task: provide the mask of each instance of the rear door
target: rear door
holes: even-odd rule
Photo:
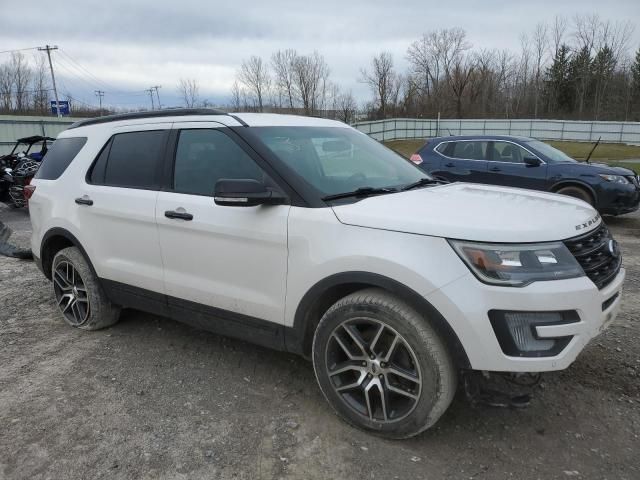
[[[170,187],[159,194],[156,212],[164,269],[164,278],[170,307],[180,314],[186,310],[208,314],[209,320],[221,323],[233,313],[240,314],[240,322],[258,318],[281,324],[284,316],[287,257],[287,224],[290,205],[240,207],[220,206],[215,204],[213,196],[215,184],[220,179],[254,179],[273,185],[272,180],[258,164],[254,152],[226,127],[214,122],[186,122],[175,125],[175,156],[169,182]],[[175,218],[171,212],[186,214],[189,218]],[[209,327],[220,329],[220,324]]]
[[[442,158],[439,169],[433,172],[434,176],[444,178],[450,181],[456,181],[482,183],[486,183],[487,169],[486,153],[488,142],[476,140],[459,140],[442,142],[434,149]]]
[[[527,165],[523,160],[528,157],[538,158],[538,157],[518,144],[507,141],[497,140],[490,142],[488,149],[488,160],[487,183],[498,185],[510,186],[524,188],[539,190],[547,190],[547,164],[541,161],[539,165]]]
[[[76,214],[87,238],[86,247],[100,277],[105,279],[159,293],[165,292],[162,277],[162,263],[155,219],[155,208],[158,195],[164,155],[171,124],[153,124],[124,128],[118,128],[103,148],[87,175],[87,181],[80,183],[74,193]]]

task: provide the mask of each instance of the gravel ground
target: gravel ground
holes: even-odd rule
[[[603,335],[595,339],[567,371],[547,374],[529,409],[518,410],[474,407],[460,394],[435,428],[409,441],[385,441],[350,428],[335,417],[316,385],[311,365],[300,358],[199,331],[173,321],[133,311],[125,311],[118,325],[100,332],[84,332],[67,327],[53,306],[51,287],[32,262],[0,256],[0,479],[202,478],[269,479],[273,478],[486,479],[640,479],[640,355],[638,314],[640,310],[640,213],[607,220],[622,247],[628,274],[621,315]],[[29,228],[27,212],[7,210],[0,205],[0,219],[14,229],[13,243],[27,247]]]

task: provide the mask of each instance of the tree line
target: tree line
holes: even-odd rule
[[[463,28],[448,28],[427,32],[408,46],[405,57],[409,66],[406,71],[398,71],[392,53],[381,52],[370,59],[369,64],[361,69],[357,80],[369,86],[371,98],[359,106],[351,91],[344,91],[330,80],[330,70],[323,56],[316,52],[305,56],[294,50],[278,50],[268,60],[254,55],[242,63],[232,88],[230,106],[236,110],[263,111],[290,111],[311,115],[324,114],[350,122],[358,112],[370,119],[397,117],[433,118],[439,115],[451,118],[545,118],[640,121],[640,47],[633,56],[630,51],[630,41],[634,28],[631,22],[612,22],[595,15],[576,15],[570,20],[558,16],[550,23],[539,23],[531,32],[521,35],[519,51],[473,48]]]
[[[294,49],[278,50],[268,57],[252,56],[242,61],[224,108],[237,111],[268,111],[327,116],[351,123],[357,118],[378,119],[396,117],[425,118],[533,118],[640,121],[640,48],[633,50],[631,42],[634,27],[631,22],[612,22],[595,15],[577,15],[572,18],[556,17],[550,23],[539,23],[529,32],[521,35],[518,50],[474,48],[463,29],[448,28],[427,32],[407,46],[404,56],[407,67],[401,71],[391,53],[383,51],[370,58],[360,70],[356,80],[369,87],[370,97],[358,103],[352,91],[339,85],[331,79],[331,70],[324,56],[317,51],[301,52]],[[0,63],[0,113],[50,114],[49,100],[53,97],[48,67],[44,55],[35,55],[31,63],[22,52],[13,52],[4,63]],[[210,102],[201,99],[199,82],[195,79],[181,79],[175,90],[185,107],[212,106]],[[66,91],[59,91],[61,100],[73,101],[73,115],[95,115],[107,112],[75,99]]]

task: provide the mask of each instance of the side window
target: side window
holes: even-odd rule
[[[156,174],[159,166],[163,159],[164,150],[168,133],[164,130],[154,130],[152,131],[129,132],[114,135],[100,153],[92,168],[89,181],[93,184],[101,184],[119,187],[149,189],[157,186]]]
[[[39,169],[34,178],[50,180],[55,180],[61,176],[85,144],[88,139],[85,137],[77,137],[73,138],[63,138],[57,139],[49,149],[46,154]]]
[[[487,146],[488,142],[484,141],[459,141],[457,142],[450,142],[446,144],[446,147],[443,153],[447,156],[454,158],[461,159],[482,160],[486,159]]]
[[[523,163],[524,158],[531,155],[528,151],[513,143],[501,141],[495,141],[493,144],[493,148],[490,153],[490,159],[494,161],[499,161],[513,163]]]
[[[89,176],[89,183],[99,185],[105,183],[105,174],[108,156],[109,154],[112,142],[112,139],[110,139],[100,152],[98,158],[94,163]]]
[[[175,159],[173,186],[175,191],[183,193],[202,195],[213,195],[216,182],[221,179],[254,179],[260,181],[266,181],[266,176],[253,160],[227,135],[215,129],[185,129],[180,132]]]

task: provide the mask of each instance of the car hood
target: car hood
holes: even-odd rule
[[[333,206],[333,211],[341,223],[355,226],[433,236],[487,242],[536,242],[560,240],[576,236],[594,228],[601,221],[598,213],[585,202],[565,196],[516,188],[500,187],[466,183],[455,183],[402,192],[369,197],[354,203]]]
[[[577,163],[562,163],[552,164],[552,168],[557,166],[565,170],[570,167],[572,172],[577,175],[582,174],[594,175],[601,174],[631,176],[636,174],[632,169],[621,167],[612,166],[602,163],[593,163],[579,162]]]

